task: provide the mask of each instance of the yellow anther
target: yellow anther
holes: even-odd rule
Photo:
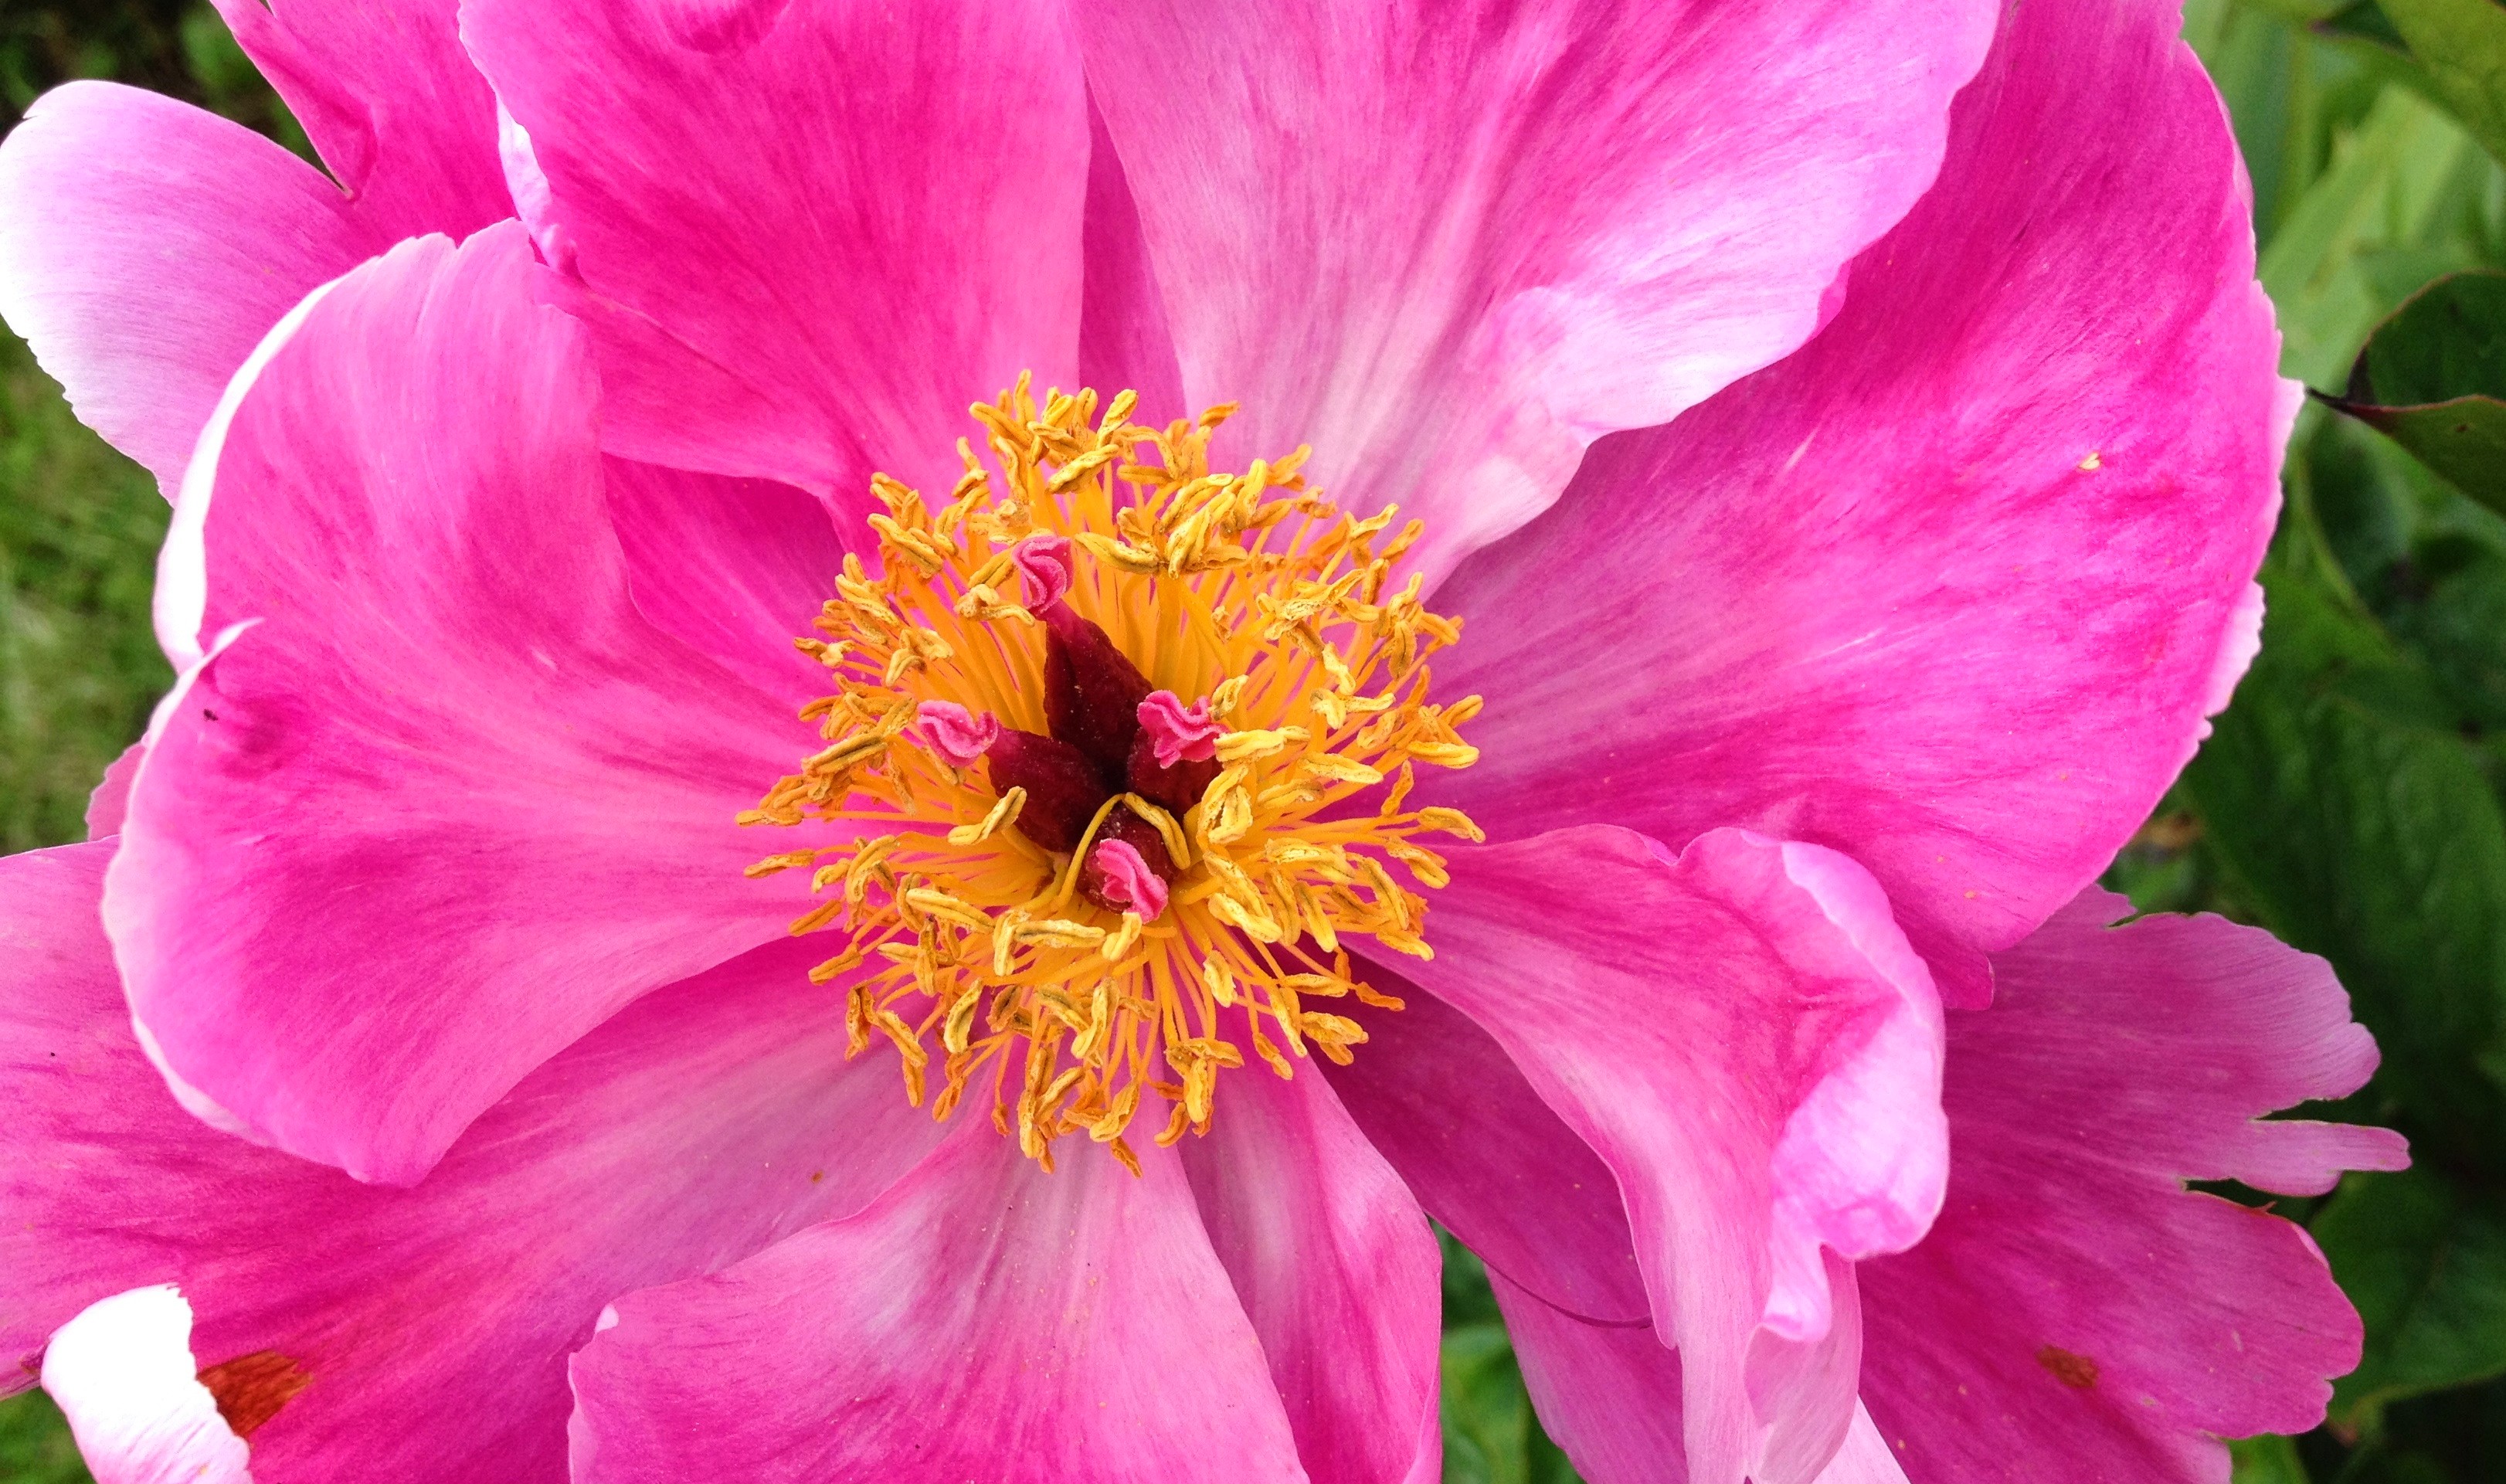
[[[1223,1075],[1255,1060],[1289,1078],[1314,1054],[1344,1063],[1367,1036],[1356,1019],[1303,1008],[1308,998],[1400,1007],[1354,977],[1347,946],[1426,955],[1424,898],[1447,879],[1444,857],[1414,842],[1428,832],[1484,838],[1458,811],[1408,806],[1421,766],[1464,767],[1478,754],[1458,734],[1480,702],[1431,703],[1427,661],[1460,631],[1424,607],[1421,575],[1393,569],[1422,526],[1342,514],[1305,486],[1306,449],[1235,471],[1210,466],[1209,439],[1232,407],[1158,429],[1131,425],[1135,396],[1044,393],[1026,380],[973,412],[983,434],[956,446],[964,471],[939,503],[884,474],[874,481],[876,563],[850,553],[800,650],[820,661],[839,689],[801,711],[825,743],[739,818],[779,827],[839,823],[853,842],[771,853],[747,868],[758,879],[806,868],[817,900],[791,926],[846,932],[846,947],[809,971],[816,983],[844,983],[847,1049],[894,1044],[910,1097],[943,1119],[989,1088],[992,1124],[1050,1171],[1056,1140],[1080,1131],[1137,1173],[1129,1132],[1150,1099],[1166,1100],[1158,1145],[1209,1129]],[[1021,731],[1044,732],[1045,628],[1025,606],[1013,548],[1037,533],[1069,537],[1080,568],[1065,600],[1113,639],[1158,689],[1207,700],[1219,727],[1216,776],[1196,800],[1132,792],[1102,798],[1072,851],[1047,852],[1026,830],[1037,801],[906,737],[922,704],[945,700]],[[1169,899],[1154,922],[1089,896],[1087,860],[1120,806],[1158,834]]]

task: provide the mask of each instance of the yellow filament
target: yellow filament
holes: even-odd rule
[[[1387,595],[1394,567],[1421,531],[1414,520],[1386,540],[1396,510],[1358,521],[1305,487],[1305,450],[1233,473],[1208,468],[1208,441],[1232,406],[1156,431],[1128,422],[1135,397],[1048,392],[1040,404],[1025,380],[973,411],[992,464],[960,440],[964,473],[938,508],[896,479],[875,475],[878,573],[851,556],[803,649],[826,665],[839,688],[803,709],[827,742],[740,818],[754,824],[842,823],[849,844],[769,854],[750,876],[807,866],[822,900],[792,931],[843,930],[848,946],[810,973],[820,983],[857,972],[845,1009],[852,1055],[882,1039],[897,1047],[909,1098],[920,1105],[934,1048],[942,1058],[934,1116],[948,1118],[979,1077],[988,1075],[993,1124],[1050,1170],[1055,1140],[1082,1131],[1137,1174],[1127,1135],[1148,1097],[1167,1102],[1159,1144],[1209,1128],[1222,1071],[1246,1066],[1246,1050],[1282,1078],[1314,1050],[1344,1065],[1367,1033],[1349,1017],[1304,1008],[1302,999],[1345,997],[1392,1011],[1401,1003],[1353,978],[1346,939],[1426,959],[1424,888],[1445,884],[1445,861],[1417,836],[1483,837],[1457,810],[1406,807],[1420,766],[1467,767],[1478,755],[1457,734],[1480,703],[1430,704],[1428,656],[1458,639],[1459,622],[1423,609],[1418,577]],[[1043,625],[1021,606],[1011,548],[1039,532],[1075,543],[1071,607],[1098,624],[1157,688],[1207,701],[1220,727],[1217,778],[1180,818],[1130,793],[1104,801],[1076,852],[1057,857],[1019,831],[1023,790],[995,796],[982,764],[959,770],[909,732],[921,702],[948,701],[1043,734]],[[1118,802],[1159,830],[1176,868],[1167,910],[1153,923],[1079,896],[1080,862]]]

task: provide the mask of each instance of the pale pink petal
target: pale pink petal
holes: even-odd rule
[[[1303,1480],[1290,1427],[1255,1334],[1204,1232],[1175,1155],[1149,1145],[1136,1178],[1100,1148],[1069,1149],[1048,1176],[978,1115],[961,1114],[952,1141],[856,1217],[808,1229],[715,1276],[627,1295],[574,1362],[573,1476],[578,1484],[678,1483],[702,1476],[771,1482],[890,1478],[1054,1484],[1082,1479],[1142,1484],[1223,1473],[1232,1483]]]
[[[1734,1484],[1762,1457],[1794,1457],[1793,1430],[1839,1437],[1844,1415],[1798,1407],[1787,1389],[1808,1381],[1800,1356],[1751,1349],[1760,1335],[1798,1345],[1849,1340],[1821,1249],[1853,1259],[1912,1245],[1937,1211],[1948,1153],[1939,1105],[1940,1012],[1927,973],[1895,927],[1876,883],[1835,852],[1724,829],[1702,835],[1675,859],[1639,835],[1604,826],[1453,851],[1452,882],[1434,902],[1435,959],[1411,968],[1413,978],[1476,1020],[1506,1049],[1540,1095],[1608,1163],[1624,1193],[1658,1330],[1683,1352],[1690,1463],[1700,1483]],[[1825,1388],[1831,1409],[1851,1401]]]
[[[2260,1118],[2280,1107],[2353,1092],[2373,1068],[2376,1053],[2326,965],[2254,930],[2212,918],[2151,918],[2109,930],[2130,904],[2092,889],[1994,965],[2000,992],[1991,1010],[1951,1017],[1947,1099],[1956,1153],[1946,1206],[1931,1235],[1915,1250],[1862,1266],[1869,1340],[1862,1394],[1914,1479],[1998,1476],[2111,1478],[2175,1484],[2225,1478],[2224,1436],[2305,1430],[2322,1418],[2331,1377],[2349,1371],[2359,1357],[2360,1323],[2304,1231],[2287,1220],[2182,1187],[2185,1180],[2230,1178],[2286,1193],[2327,1190],[2343,1168],[2393,1169],[2406,1162],[2400,1139],[2388,1131]]]
[[[1896,1453],[1878,1430],[1866,1408],[1857,1406],[1844,1445],[1817,1478],[1817,1484],[1910,1484]]]
[[[1502,838],[1586,819],[1627,823],[1673,844],[1730,823],[1840,849],[1877,875],[1954,1004],[1986,1001],[1985,955],[2020,940],[2100,870],[2187,759],[2251,633],[2250,582],[2273,525],[2285,420],[2271,308],[2254,283],[2249,207],[2224,112],[2163,0],[2020,5],[1987,73],[1960,97],[1942,181],[1892,235],[1855,263],[1842,314],[1805,350],[1660,431],[1600,445],[1552,515],[1471,562],[1437,597],[1470,626],[1438,678],[1492,703],[1471,736],[1484,761],[1452,781],[1451,798]]]
[[[173,1285],[138,1287],[93,1302],[53,1334],[44,1355],[42,1384],[62,1410],[96,1484],[250,1484],[249,1449],[221,1417],[212,1394],[197,1378],[191,1347],[192,1310]]]
[[[941,1131],[905,1101],[891,1062],[844,1059],[843,984],[808,984],[814,944],[779,943],[645,997],[546,1064],[472,1128],[422,1184],[408,1190],[359,1184],[334,1169],[247,1145],[208,1129],[176,1105],[139,1049],[95,911],[108,846],[96,844],[0,859],[0,1105],[10,1109],[13,1157],[0,1165],[0,1357],[33,1357],[48,1333],[92,1300],[143,1283],[178,1282],[198,1312],[197,1361],[262,1379],[262,1417],[248,1438],[265,1480],[556,1481],[565,1478],[566,1361],[618,1292],[717,1270],[808,1225],[855,1212],[928,1152]]]
[[[106,908],[134,1010],[180,1079],[278,1145],[369,1177],[403,1182],[421,1175],[464,1125],[534,1066],[636,995],[775,936],[806,900],[806,880],[745,881],[741,868],[777,846],[732,822],[814,736],[777,704],[643,621],[604,508],[589,352],[572,323],[528,302],[528,244],[518,226],[490,229],[457,251],[440,237],[414,241],[358,271],[321,301],[204,439],[160,569],[160,629],[177,638],[224,634],[161,706],[131,795]]]
[[[1314,1063],[1284,1083],[1266,1069],[1227,1081],[1209,1135],[1179,1146],[1209,1238],[1251,1322],[1287,1413],[1307,1477],[1318,1484],[1432,1484],[1441,1477],[1438,1362],[1441,1312],[1440,1253],[1417,1203],[1342,1107]]]
[[[275,321],[308,291],[388,245],[386,237],[311,166],[245,127],[171,99],[108,83],[81,81],[44,95],[0,145],[0,318],[30,344],[44,369],[63,385],[79,417],[154,473],[170,494],[228,379]]]
[[[119,833],[125,814],[129,789],[145,750],[145,742],[133,742],[111,763],[91,794],[85,815],[89,840],[97,840]]]
[[[702,652],[766,694],[794,707],[836,688],[825,667],[794,646],[834,593],[843,555],[824,506],[800,490],[771,482],[703,475],[610,457],[604,463],[608,514],[627,562],[629,585],[637,609],[659,628]]]
[[[384,241],[437,231],[459,236],[516,214],[498,163],[494,97],[463,52],[456,31],[457,0],[213,0],[244,49],[301,123],[327,165]]]
[[[1406,1003],[1399,1013],[1357,1009],[1370,1037],[1350,1068],[1323,1067],[1347,1111],[1378,1151],[1397,1170],[1424,1208],[1489,1267],[1556,1308],[1587,1320],[1649,1331],[1650,1314],[1616,1179],[1597,1154],[1542,1101],[1502,1048],[1473,1021],[1380,963],[1367,962],[1358,977]]]
[[[1587,445],[1606,431],[1661,423],[1809,338],[1839,268],[1896,222],[1930,181],[1941,159],[1949,99],[1982,60],[1996,8],[1987,0],[1870,0],[1337,6],[1315,0],[1088,0],[1079,7],[1091,87],[1128,178],[1191,401],[1245,404],[1226,437],[1244,456],[1274,456],[1310,442],[1319,483],[1356,509],[1394,499],[1431,524],[1413,561],[1433,573],[1529,519],[1558,496]]]
[[[1587,1484],[1687,1484],[1680,1356],[1647,1327],[1601,1326],[1580,1321],[1492,1272],[1491,1282],[1530,1396],[1544,1430],[1565,1452]]]
[[[522,131],[549,204],[533,226],[563,234],[583,292],[572,304],[594,324],[611,402],[603,438],[611,452],[662,463],[784,480],[861,511],[874,468],[944,492],[960,473],[954,450],[970,402],[988,398],[1031,367],[1043,383],[1073,384],[1081,289],[1081,218],[1088,169],[1086,99],[1067,21],[1045,0],[984,5],[921,0],[900,7],[761,3],[698,8],[668,0],[471,0],[462,34]]]

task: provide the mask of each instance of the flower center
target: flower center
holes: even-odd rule
[[[1135,396],[1048,393],[1040,410],[1025,380],[974,409],[998,474],[960,440],[965,472],[940,509],[887,475],[875,476],[879,574],[852,555],[804,648],[829,667],[837,690],[804,708],[829,744],[775,785],[742,823],[842,822],[847,844],[768,856],[751,877],[809,865],[824,899],[792,931],[843,930],[849,946],[811,971],[819,983],[871,964],[846,1000],[851,1055],[882,1036],[900,1052],[908,1099],[922,1104],[935,1046],[943,1058],[934,1115],[946,1119],[982,1078],[996,1126],[1050,1170],[1054,1140],[1082,1130],[1137,1173],[1126,1137],[1148,1097],[1169,1104],[1158,1143],[1208,1130],[1220,1069],[1244,1067],[1247,1049],[1284,1079],[1315,1049],[1345,1066],[1364,1030],[1307,1001],[1342,998],[1400,1009],[1352,974],[1348,938],[1426,959],[1420,893],[1446,882],[1443,858],[1416,840],[1434,832],[1483,838],[1457,810],[1409,807],[1416,765],[1464,768],[1478,756],[1455,733],[1481,703],[1429,704],[1429,655],[1458,638],[1459,623],[1423,609],[1418,575],[1387,596],[1393,565],[1421,533],[1414,520],[1384,541],[1396,509],[1358,521],[1304,486],[1304,451],[1232,474],[1208,469],[1208,441],[1232,406],[1156,431],[1127,422]]]

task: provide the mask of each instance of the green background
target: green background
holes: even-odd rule
[[[2310,1226],[2368,1321],[2366,1362],[2337,1388],[2331,1423],[2305,1437],[2238,1443],[2238,1484],[2481,1484],[2505,1476],[2506,1295],[2506,460],[2452,459],[2437,445],[2413,443],[2450,481],[2401,448],[2427,419],[2360,420],[2310,405],[2288,462],[2286,512],[2265,574],[2272,597],[2263,655],[2192,768],[2108,876],[2145,910],[2206,909],[2264,925],[2333,961],[2385,1050],[2384,1069],[2334,1115],[2393,1125],[2412,1137],[2418,1164],[2407,1175],[2354,1177],[2331,1198],[2276,1205]],[[2323,392],[2368,396],[2350,373],[2371,334],[2374,392],[2406,382],[2470,410],[2438,431],[2506,426],[2506,316],[2481,320],[2486,283],[2452,318],[2430,311],[2377,327],[2431,279],[2506,263],[2506,8],[2488,0],[2191,0],[2185,27],[2227,99],[2252,176],[2264,279],[2287,336],[2284,370]],[[166,510],[147,477],[81,428],[18,342],[0,334],[0,851],[79,839],[87,794],[170,677],[149,634],[146,604]],[[44,89],[72,76],[115,77],[196,100],[303,149],[304,140],[205,5],[170,0],[0,1],[0,106],[8,123]],[[1449,1479],[1515,1484],[1574,1478],[1533,1419],[1478,1264],[1449,1245],[1444,1368]],[[49,1401],[31,1393],[0,1403],[0,1484],[86,1478]]]

